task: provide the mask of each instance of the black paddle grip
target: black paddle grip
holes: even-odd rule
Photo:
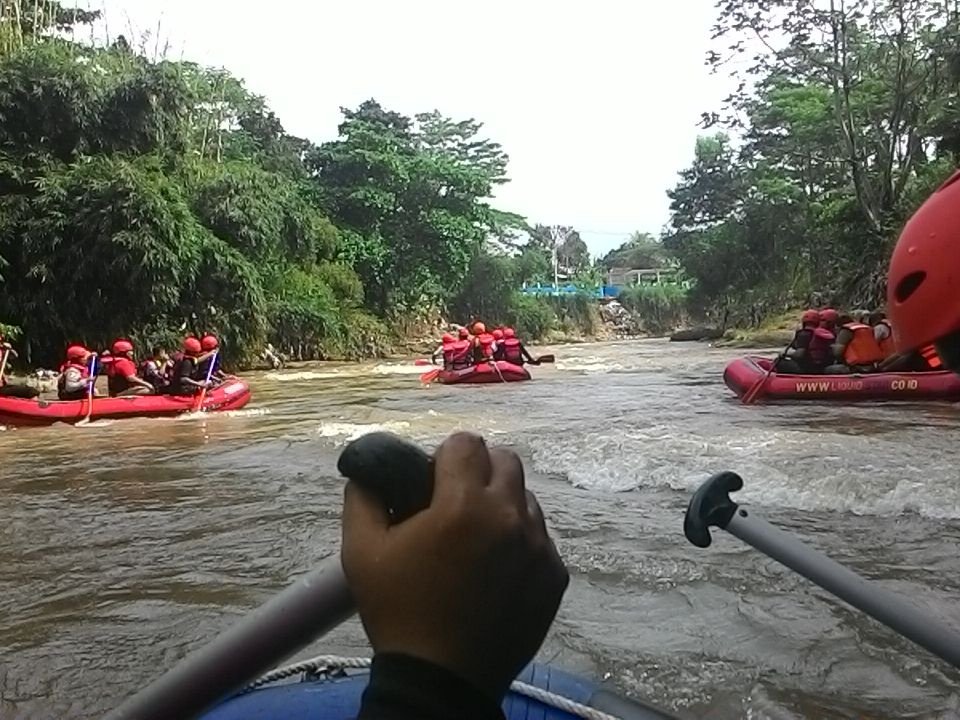
[[[394,522],[400,522],[429,506],[432,497],[434,464],[432,458],[418,446],[393,434],[384,432],[374,432],[362,436],[348,444],[339,457],[337,467],[341,474],[379,497],[387,508]]]
[[[701,485],[691,498],[684,520],[684,532],[687,539],[696,546],[706,549],[711,543],[710,526],[716,526],[725,529],[739,506],[730,498],[730,494],[743,488],[743,480],[738,474],[728,471],[714,475]]]

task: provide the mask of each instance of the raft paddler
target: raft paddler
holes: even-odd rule
[[[200,340],[201,354],[196,360],[196,365],[192,376],[194,380],[202,382],[209,376],[212,381],[220,382],[226,378],[220,368],[220,364],[219,341],[217,337],[211,334],[207,334]],[[211,363],[214,365],[211,371]]]
[[[525,347],[516,335],[514,329],[508,327],[503,330],[504,336],[502,354],[502,359],[515,365],[523,366],[525,362],[535,365],[540,365],[539,361],[530,355]]]
[[[198,338],[191,336],[183,340],[182,351],[175,360],[170,376],[170,382],[165,390],[165,394],[181,396],[193,395],[207,384],[203,379],[199,381],[194,379],[199,357],[203,352],[201,342]]]
[[[473,365],[473,348],[472,339],[468,330],[466,327],[461,327],[458,331],[458,337],[451,348],[452,354],[452,360],[451,365],[452,369],[457,370],[469,368]]]
[[[480,322],[476,322],[472,328],[474,340],[474,362],[479,363],[486,362],[493,359],[494,355],[495,343],[493,335],[488,333],[484,323]]]
[[[134,346],[128,339],[117,339],[111,346],[112,361],[107,369],[108,381],[108,391],[111,397],[154,394],[155,390],[152,384],[138,376],[136,364],[134,360]]]
[[[451,369],[453,362],[453,346],[456,340],[450,333],[444,333],[441,339],[441,343],[434,351],[431,356],[431,360],[432,364],[436,364],[442,358],[444,369]]]
[[[523,466],[517,454],[502,448],[489,449],[481,437],[461,432],[448,437],[435,452],[433,498],[427,508],[395,526],[383,503],[354,481],[347,482],[344,496],[341,561],[374,655],[368,685],[363,695],[358,720],[503,720],[501,704],[515,675],[535,656],[557,612],[570,577],[546,528],[543,514],[534,495],[525,489]]]
[[[954,174],[929,197],[905,224],[891,258],[887,286],[888,298],[887,309],[892,325],[896,349],[900,357],[919,357],[927,370],[948,368],[960,375],[960,311],[957,304],[957,280],[960,276],[960,230],[958,212],[960,205],[960,170]]]
[[[66,351],[66,359],[60,368],[60,374],[57,381],[58,399],[65,401],[86,399],[89,392],[89,385],[91,381],[89,364],[93,353],[81,345],[70,345]]]

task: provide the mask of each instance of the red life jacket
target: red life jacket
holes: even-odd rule
[[[503,359],[506,361],[516,365],[522,365],[524,360],[521,350],[521,344],[519,340],[515,338],[507,338],[502,342],[503,354]]]
[[[942,361],[934,345],[931,344],[921,347],[918,351],[925,361],[931,370],[940,370],[944,367]]]
[[[808,354],[811,364],[817,367],[824,367],[828,364],[832,357],[832,345],[835,340],[835,335],[830,331],[821,327],[813,328],[813,335],[810,340],[808,347]]]
[[[464,339],[451,344],[452,351],[451,364],[454,369],[462,369],[473,365],[471,354],[472,347],[470,340]]]
[[[455,350],[454,350],[456,343],[447,343],[442,345],[442,354],[444,367],[447,368],[452,366],[454,359]]]
[[[89,377],[89,368],[87,365],[68,360],[63,363],[60,367],[59,371],[62,375],[67,369],[74,368],[80,371],[82,377]]]
[[[482,333],[477,339],[477,344],[478,354],[476,360],[480,362],[494,358],[493,357],[493,351],[494,337],[488,333]]]

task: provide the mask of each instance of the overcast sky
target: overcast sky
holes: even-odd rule
[[[159,23],[160,46],[169,45],[168,57],[228,68],[255,92],[265,96],[289,132],[320,142],[335,137],[341,106],[353,107],[371,96],[389,108],[408,114],[436,109],[455,118],[473,117],[483,122],[488,136],[503,145],[510,157],[510,183],[498,192],[498,207],[526,215],[531,222],[574,225],[596,255],[620,244],[633,229],[657,234],[668,218],[667,190],[691,159],[701,111],[717,108],[731,83],[710,75],[703,62],[714,17],[713,0],[578,0],[487,0],[483,3],[448,0],[281,0],[254,3],[220,0],[92,0],[91,7],[104,9],[109,35],[124,34],[136,47],[143,32],[155,35]]]

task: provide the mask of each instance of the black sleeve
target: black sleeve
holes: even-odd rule
[[[458,676],[445,669],[423,660],[400,654],[379,654],[374,657],[368,686],[364,692],[358,720],[504,720],[502,709],[492,699]]]

